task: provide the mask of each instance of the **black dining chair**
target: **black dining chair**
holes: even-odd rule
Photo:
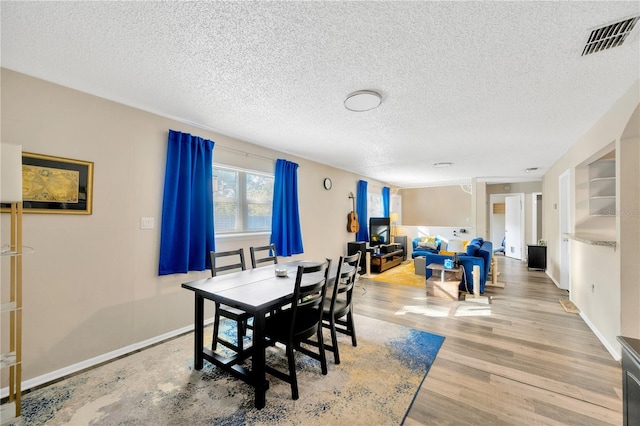
[[[215,309],[214,325],[212,345],[212,350],[215,351],[219,343],[239,353],[244,351],[243,338],[246,334],[248,320],[251,316],[242,310],[216,302]],[[210,251],[211,271],[212,277],[216,277],[221,272],[243,271],[246,270],[244,252],[242,248],[235,250],[219,252]],[[219,336],[220,317],[223,317],[235,321],[237,325],[237,338],[235,344]],[[225,265],[219,265],[217,260],[226,258],[233,259],[225,262]],[[237,257],[237,263],[227,263],[235,261],[233,257]]]
[[[252,268],[256,268],[259,265],[263,263],[278,264],[277,255],[275,244],[272,243],[268,245],[256,247],[250,247],[250,253]],[[261,257],[257,257],[263,252],[267,252],[267,255]]]
[[[353,347],[357,346],[356,334],[353,313],[353,294],[361,253],[359,250],[356,254],[340,258],[332,291],[330,296],[325,299],[323,311],[323,327],[329,328],[331,336],[331,345],[325,344],[325,349],[333,353],[335,365],[340,363],[337,335],[337,331],[351,337]]]
[[[293,296],[290,309],[283,310],[266,318],[265,327],[265,336],[266,344],[274,346],[277,341],[285,345],[288,362],[288,373],[279,370],[269,365],[265,366],[266,372],[286,382],[291,384],[292,399],[296,400],[299,398],[294,351],[297,351],[320,361],[322,374],[327,375],[327,365],[322,332],[322,308],[324,303],[331,260],[327,259],[326,261],[312,266],[298,265]],[[300,345],[309,342],[315,334],[316,338],[314,346],[319,350],[316,352]]]

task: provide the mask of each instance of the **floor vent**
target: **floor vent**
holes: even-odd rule
[[[584,56],[622,45],[634,28],[640,17],[636,16],[606,26],[597,28],[591,31],[582,52],[581,56]]]

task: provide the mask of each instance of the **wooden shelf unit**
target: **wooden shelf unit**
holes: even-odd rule
[[[385,271],[402,263],[403,259],[403,250],[401,249],[384,254],[375,254],[371,256],[371,266],[372,272],[376,272],[380,273]]]
[[[8,285],[3,284],[2,294],[9,294],[9,299],[0,301],[1,314],[3,317],[1,334],[9,333],[8,347],[1,346],[0,355],[1,360],[0,365],[3,370],[8,369],[8,393],[7,403],[0,405],[1,421],[3,425],[15,422],[21,415],[22,350],[22,256],[23,252],[22,237],[22,202],[11,203],[11,210],[10,249],[2,254],[2,261],[8,258],[10,265],[10,276]],[[2,388],[5,386],[3,374]],[[3,319],[8,316],[8,323]]]

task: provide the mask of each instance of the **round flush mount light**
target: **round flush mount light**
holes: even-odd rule
[[[436,162],[438,163],[434,163],[433,166],[435,168],[444,168],[452,166],[453,163],[449,162]]]
[[[377,107],[381,104],[381,95],[375,91],[365,90],[361,90],[352,93],[347,96],[344,102],[345,108],[351,111],[358,112],[362,112],[366,111],[371,110]]]

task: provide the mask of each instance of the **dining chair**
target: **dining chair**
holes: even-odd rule
[[[340,258],[337,269],[336,276],[330,297],[325,298],[323,310],[323,327],[330,329],[331,339],[331,344],[325,344],[325,349],[333,353],[335,365],[340,363],[337,335],[338,332],[351,336],[352,346],[357,346],[355,326],[353,316],[353,294],[361,253],[359,250],[356,254]]]
[[[266,372],[286,382],[290,383],[291,387],[292,399],[297,400],[299,396],[295,363],[295,350],[320,361],[322,374],[327,375],[327,365],[322,332],[322,307],[324,303],[331,261],[327,259],[327,261],[310,266],[298,265],[293,296],[290,309],[283,310],[266,318],[265,325],[265,344],[274,345],[279,342],[285,345],[288,362],[288,373],[267,365],[265,367]],[[314,335],[316,336],[315,347],[317,352],[300,345],[309,342]]]
[[[248,320],[251,316],[242,310],[216,302],[215,307],[214,325],[212,345],[212,350],[215,351],[219,343],[239,353],[244,351],[244,347],[243,337],[246,335],[247,324]],[[210,251],[211,271],[212,277],[216,277],[221,272],[243,271],[246,270],[244,252],[244,248],[235,250],[216,252]],[[235,344],[219,336],[220,317],[222,317],[235,321],[237,326],[237,336]],[[223,265],[218,265],[218,259],[231,259]],[[237,262],[234,258],[237,257]]]
[[[265,263],[278,264],[276,247],[274,243],[268,245],[256,247],[250,247],[250,253],[252,268],[256,268],[260,264]],[[257,254],[261,252],[268,252],[268,254],[263,257],[256,257],[256,253]]]

